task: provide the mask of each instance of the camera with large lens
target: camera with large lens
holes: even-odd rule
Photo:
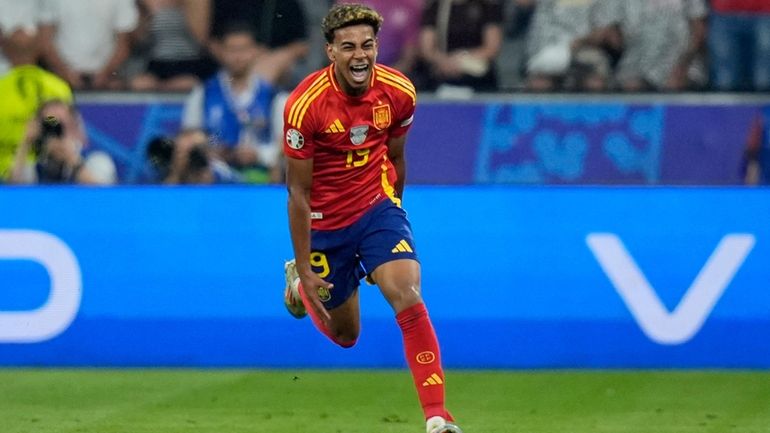
[[[64,129],[59,119],[53,116],[48,116],[41,120],[40,127],[40,134],[34,142],[33,145],[33,151],[36,157],[39,157],[43,153],[48,142],[51,138],[55,138],[59,139],[63,137],[64,133]]]
[[[33,143],[33,152],[37,160],[36,165],[37,175],[39,183],[44,184],[59,183],[72,181],[77,174],[82,165],[71,167],[60,152],[53,152],[49,149],[51,140],[62,140],[64,137],[64,128],[60,120],[53,116],[47,116],[41,120],[39,127],[40,133],[37,138]]]
[[[170,138],[163,136],[157,136],[150,141],[146,150],[147,159],[160,178],[161,179],[165,179],[170,172],[173,159],[175,144]]]
[[[183,167],[174,167],[174,156],[177,149],[176,143],[170,138],[163,136],[159,136],[152,139],[148,144],[146,154],[148,160],[155,171],[158,180],[162,181],[167,180],[174,170],[178,170],[176,176],[180,182],[185,183],[210,167],[211,163],[210,157],[206,143],[199,143],[194,145],[189,149],[187,157],[187,164]]]
[[[207,148],[205,144],[196,144],[189,150],[188,159],[188,169],[189,171],[197,173],[210,167],[210,163],[209,154]]]

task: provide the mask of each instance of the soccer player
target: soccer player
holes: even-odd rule
[[[461,433],[445,406],[444,377],[437,338],[420,294],[420,270],[410,225],[401,207],[404,186],[406,133],[412,124],[416,101],[415,89],[410,81],[396,70],[377,64],[377,34],[383,20],[377,11],[365,6],[345,4],[332,7],[322,24],[330,66],[308,75],[289,96],[284,110],[285,154],[287,158],[287,174],[289,225],[296,259],[285,264],[286,278],[285,303],[291,314],[299,319],[309,313],[316,327],[336,344],[346,348],[355,345],[360,331],[359,282],[364,277],[376,284],[393,309],[402,332],[405,353],[425,416],[427,433]]]

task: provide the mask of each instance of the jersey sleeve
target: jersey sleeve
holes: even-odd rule
[[[404,104],[399,111],[401,112],[396,115],[393,124],[389,130],[389,135],[392,137],[401,137],[407,133],[413,123],[414,119],[415,106],[411,104]]]
[[[390,137],[400,137],[406,134],[413,123],[416,105],[416,91],[412,83],[404,76],[405,84],[404,88],[396,89],[395,96],[395,110],[393,122],[389,130]]]
[[[313,122],[312,115],[312,110],[308,109],[301,122],[297,121],[296,113],[302,98],[298,98],[295,91],[288,99],[284,108],[283,117],[283,152],[286,157],[297,159],[309,159],[314,157],[314,147],[312,127]]]

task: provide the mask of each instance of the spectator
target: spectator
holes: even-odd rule
[[[92,152],[86,156],[83,151],[86,143],[86,137],[81,117],[73,104],[62,101],[50,101],[41,107],[36,118],[30,121],[23,141],[17,150],[11,179],[14,184],[78,184],[101,185],[114,184],[116,180],[116,170],[111,158],[101,151]]]
[[[328,64],[329,61],[324,49],[326,42],[324,35],[318,29],[318,25],[326,15],[330,7],[335,3],[334,0],[298,0],[305,17],[307,52],[292,69],[292,76],[286,83],[288,88],[292,88],[311,72],[319,69]]]
[[[276,85],[289,84],[294,66],[307,54],[308,48],[304,11],[297,0],[213,0],[212,36],[217,39],[221,39],[223,33],[232,23],[247,22],[254,28],[256,41],[267,49],[261,53],[261,61],[255,65],[256,71],[264,78]],[[214,54],[221,60],[221,56],[216,50],[216,44]]]
[[[770,106],[761,109],[756,116],[749,134],[744,159],[744,180],[747,185],[770,185]]]
[[[200,129],[184,129],[172,140],[165,137],[157,137],[147,147],[147,157],[156,175],[153,183],[178,184],[231,184],[240,182],[240,177],[227,164],[220,160],[212,150],[211,140],[207,133]]]
[[[498,81],[498,89],[503,90],[512,90],[524,88],[526,71],[525,71],[527,39],[534,9],[535,0],[510,0],[504,3],[503,13],[504,35],[500,51],[496,62]]]
[[[714,89],[723,91],[770,90],[770,2],[766,0],[711,0],[712,10],[708,41],[711,64],[711,81]]]
[[[251,183],[264,183],[270,181],[270,173],[277,162],[279,149],[275,147],[270,120],[274,112],[282,108],[274,106],[275,92],[274,86],[254,71],[261,47],[254,38],[251,26],[245,23],[231,23],[231,27],[224,29],[219,49],[223,67],[216,75],[194,89],[186,102],[183,117],[183,128],[201,128],[212,134],[218,156],[241,173],[245,181]]]
[[[610,78],[610,59],[603,47],[608,44],[610,32],[607,14],[607,3],[614,0],[589,0],[577,2],[570,0],[516,0],[522,6],[535,6],[528,40],[527,87],[535,91],[547,91],[563,89],[600,91],[606,89]]]
[[[141,14],[140,24],[132,34],[132,40],[147,44],[148,58],[145,72],[131,79],[130,86],[133,90],[144,91],[189,91],[199,83],[215,73],[216,65],[207,55],[208,35],[210,27],[210,0],[138,0],[139,10],[145,12]]]
[[[16,32],[22,32],[33,36],[37,34],[38,28],[38,13],[40,0],[29,0],[22,2],[15,0],[0,0],[0,44],[2,44],[3,40],[9,38]],[[0,75],[7,73],[11,67],[10,61],[6,57],[0,49]]]
[[[667,90],[678,91],[687,89],[694,85],[691,69],[702,52],[705,45],[706,25],[706,10],[705,0],[650,0],[641,2],[637,0],[620,0],[610,2],[613,6],[610,20],[618,25],[622,35],[623,45],[623,53],[617,68],[616,77],[622,89],[626,91]]]
[[[505,14],[505,29],[506,37],[514,39],[528,34],[531,24],[533,12],[536,6],[537,0],[513,0],[506,3]]]
[[[423,5],[423,0],[363,0],[358,3],[372,7],[382,15],[386,24],[377,35],[378,43],[378,62],[392,67],[408,75],[411,73],[417,59],[421,17]],[[337,3],[346,3],[346,0],[342,0]]]
[[[138,18],[137,9],[133,0],[43,0],[41,12],[41,35],[43,39],[44,60],[49,69],[65,79],[75,90],[88,89],[119,89],[123,84],[116,73],[130,54],[130,32],[136,27]]]
[[[1,46],[12,67],[8,73],[0,77],[0,134],[0,183],[8,181],[18,145],[22,142],[29,121],[34,118],[41,104],[51,100],[60,100],[71,102],[73,97],[69,85],[60,78],[37,66],[39,44],[35,29],[18,28],[3,38]]]
[[[470,88],[476,91],[494,91],[498,87],[494,64],[502,43],[502,6],[499,0],[469,0],[461,2],[450,0],[430,0],[427,4],[422,16],[420,40],[420,55],[423,61],[420,72],[415,77],[417,85],[422,88],[433,90],[442,85],[456,86]]]

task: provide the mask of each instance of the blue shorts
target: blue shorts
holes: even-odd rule
[[[311,267],[323,279],[334,284],[333,290],[318,292],[326,308],[330,310],[341,305],[358,289],[360,280],[386,262],[402,259],[418,259],[413,239],[412,230],[405,211],[389,200],[385,200],[368,210],[358,221],[347,227],[336,230],[311,230]]]

